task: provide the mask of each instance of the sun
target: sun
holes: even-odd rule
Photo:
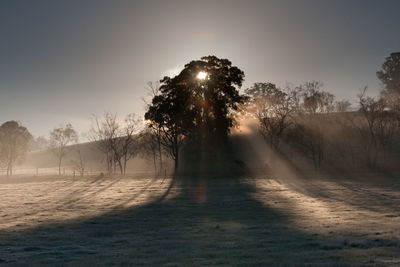
[[[143,119],[142,123],[144,124],[142,125],[147,125],[151,124],[151,120],[147,120]]]
[[[197,79],[203,80],[207,77],[207,73],[202,71],[200,71],[197,76]]]

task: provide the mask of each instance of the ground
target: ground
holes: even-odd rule
[[[3,178],[0,183],[0,264],[20,266],[25,265],[113,265],[202,266],[206,265],[239,266],[301,265],[362,266],[400,265],[400,182],[373,183],[309,179],[305,188],[301,183],[285,182],[266,177],[238,178],[188,179],[171,184],[171,180],[130,177],[87,177],[83,178],[61,177],[25,177]]]

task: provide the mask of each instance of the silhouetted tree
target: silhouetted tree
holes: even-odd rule
[[[161,143],[166,149],[175,162],[175,171],[178,171],[179,151],[185,138],[189,136],[193,139],[202,140],[213,140],[226,137],[230,129],[234,123],[234,112],[239,109],[239,104],[244,103],[244,97],[240,95],[237,87],[241,86],[245,74],[239,69],[231,64],[230,60],[224,59],[220,59],[214,56],[208,56],[186,64],[180,74],[172,78],[166,77],[162,80],[159,92],[152,100],[145,115],[145,119],[149,121],[149,127],[160,130]]]
[[[145,115],[145,120],[149,121],[148,127],[160,132],[160,141],[175,163],[175,173],[178,170],[179,156],[180,149],[183,143],[185,136],[188,136],[191,131],[194,127],[195,113],[192,106],[191,92],[183,85],[179,83],[176,78],[163,77],[165,78],[161,81],[160,94],[156,95],[152,100],[152,104],[148,106],[148,109]]]
[[[50,143],[52,148],[54,148],[58,159],[58,163],[59,175],[61,175],[61,170],[62,160],[66,153],[65,149],[67,145],[77,142],[78,139],[76,131],[73,129],[72,125],[68,123],[66,126],[64,126],[57,128],[53,129],[50,133]]]
[[[201,57],[201,60],[192,61],[184,67],[182,71],[176,78],[177,82],[183,86],[191,95],[191,109],[195,111],[195,123],[196,129],[192,132],[200,137],[211,137],[211,139],[215,139],[219,137],[225,138],[229,132],[235,121],[234,113],[239,110],[239,105],[243,103],[246,98],[239,93],[238,87],[240,88],[244,79],[244,73],[227,59],[220,59],[214,56]]]
[[[32,137],[28,130],[19,123],[15,121],[7,121],[0,126],[0,163],[6,167],[7,171],[7,176],[11,176],[13,173],[13,169],[14,165],[17,160],[22,158],[26,153],[28,149],[29,143],[31,141]]]

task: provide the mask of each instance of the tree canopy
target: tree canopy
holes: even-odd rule
[[[227,59],[220,59],[214,56],[201,57],[201,60],[192,61],[186,65],[182,72],[176,77],[177,81],[185,87],[191,95],[193,108],[195,112],[195,117],[196,133],[202,132],[207,135],[213,137],[218,135],[223,137],[227,135],[234,122],[234,111],[237,111],[240,103],[243,103],[244,97],[240,95],[238,88],[240,88],[244,79],[244,72],[235,66]],[[198,79],[198,73],[204,73],[204,79]]]
[[[197,140],[207,138],[208,140],[222,137],[226,137],[235,121],[234,116],[234,112],[238,110],[240,104],[244,102],[244,98],[238,90],[242,84],[244,77],[244,73],[227,59],[220,59],[214,56],[207,56],[189,63],[185,65],[184,69],[175,77],[164,77],[160,82],[160,86],[158,94],[154,96],[145,115],[145,119],[149,122],[150,127],[159,129],[162,139],[162,144],[165,146],[176,163],[176,169],[179,156],[179,150],[186,136]]]

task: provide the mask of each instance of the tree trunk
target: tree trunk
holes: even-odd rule
[[[58,168],[59,176],[61,175],[61,168],[62,158],[60,155],[59,160],[59,164]]]
[[[158,146],[159,160],[160,172],[162,171],[163,167],[162,157],[161,146],[161,141],[159,137],[158,138]]]
[[[12,163],[10,160],[9,163],[7,165],[7,176],[12,176],[12,167],[13,169]]]
[[[177,174],[178,170],[178,157],[176,157],[174,163],[174,174]]]
[[[126,168],[127,162],[128,160],[126,154],[124,157],[123,172],[124,177],[126,173]]]
[[[107,170],[109,175],[113,174],[112,173],[112,159],[110,157],[109,153],[107,152],[106,156],[107,166]]]
[[[174,161],[175,159],[174,166],[174,174],[176,175],[178,171],[179,157],[179,145],[178,140],[176,135],[174,138],[173,148],[174,146]]]
[[[123,166],[121,160],[120,161],[119,159],[118,164],[120,170],[120,174],[123,175]]]
[[[177,174],[178,173],[179,161],[179,153],[177,148],[175,156],[174,169],[174,174]]]
[[[157,176],[157,169],[156,158],[156,154],[154,150],[153,153],[153,161],[155,173],[155,176]]]

